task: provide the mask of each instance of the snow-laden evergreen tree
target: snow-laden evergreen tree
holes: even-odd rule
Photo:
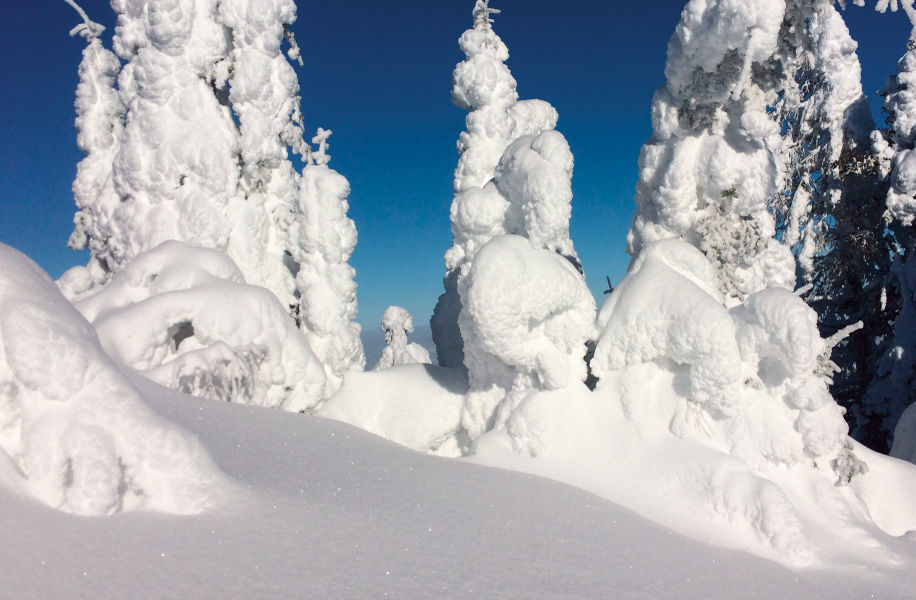
[[[281,44],[288,35],[288,27],[296,18],[296,6],[293,0],[220,0],[219,18],[232,32],[232,51],[219,69],[230,69],[228,84],[228,100],[239,123],[239,146],[241,175],[238,192],[245,200],[238,215],[229,215],[234,223],[227,250],[251,283],[271,289],[291,312],[298,313],[301,290],[297,289],[291,255],[302,242],[289,234],[297,195],[297,176],[287,152],[301,153],[303,146],[298,80],[294,71],[281,50]],[[298,48],[293,44],[292,55],[298,57]]]
[[[887,184],[886,208],[887,234],[894,242],[895,252],[884,294],[880,299],[882,308],[894,311],[893,331],[878,363],[876,376],[860,404],[854,407],[854,435],[878,451],[886,452],[896,445],[895,430],[905,409],[916,400],[916,256],[916,238],[913,227],[916,216],[916,40],[916,28],[905,53],[898,63],[897,73],[888,79],[885,91],[886,130],[876,131],[872,136],[880,174]],[[904,5],[912,22],[916,23],[916,14],[909,3]],[[913,441],[900,441],[905,445]]]
[[[883,220],[885,187],[877,173],[869,136],[875,127],[861,87],[861,69],[856,54],[857,46],[831,1],[789,3],[777,55],[784,76],[775,114],[784,127],[786,143],[782,154],[787,166],[784,191],[776,195],[772,207],[777,219],[777,237],[793,249],[799,260],[799,285],[807,284],[804,298],[818,313],[821,333],[828,337],[849,335],[838,343],[831,356],[839,368],[830,388],[835,398],[847,409],[851,427],[855,428],[855,413],[876,370],[877,360],[888,339],[896,303],[881,301],[889,292],[886,285],[893,245]]]
[[[112,163],[120,148],[125,109],[114,87],[121,65],[117,57],[103,46],[99,36],[105,28],[91,21],[79,6],[68,0],[84,19],[84,23],[72,30],[70,35],[80,34],[88,41],[79,69],[80,82],[77,88],[75,105],[76,109],[77,145],[87,155],[78,165],[73,190],[76,203],[80,210],[74,216],[75,231],[71,234],[68,246],[78,250],[89,247],[93,256],[104,257],[106,253],[103,237],[99,234],[101,215],[110,214],[120,203],[120,198],[115,191],[112,178]],[[89,266],[95,279],[102,279],[108,275],[107,260],[93,259]]]
[[[747,3],[717,2],[689,2],[669,46],[666,70],[667,83],[656,92],[652,108],[653,135],[642,148],[636,202],[638,207],[628,236],[627,251],[635,258],[649,242],[678,237],[701,249],[717,268],[720,289],[731,304],[739,303],[750,294],[771,285],[794,287],[795,263],[790,251],[774,239],[775,225],[767,205],[779,189],[784,170],[779,152],[781,145],[780,128],[767,112],[776,100],[773,57],[778,48],[786,4],[780,0]]]
[[[466,131],[461,133],[457,145],[460,156],[454,179],[455,199],[451,210],[455,240],[445,256],[446,274],[444,281],[445,292],[440,297],[431,320],[432,333],[440,366],[459,367],[463,364],[463,344],[458,324],[461,303],[458,292],[458,282],[466,275],[476,251],[497,232],[489,232],[482,226],[471,232],[457,224],[459,199],[468,190],[484,187],[496,174],[496,168],[507,146],[516,138],[556,127],[557,113],[553,107],[541,100],[519,101],[515,81],[505,63],[509,56],[507,47],[493,30],[490,15],[500,12],[488,6],[488,0],[477,0],[473,12],[474,27],[462,33],[458,43],[467,57],[454,69],[452,100],[459,107],[469,111],[466,120]],[[498,200],[492,208],[498,214],[502,209]]]
[[[311,153],[303,139],[297,76],[280,48],[287,39],[290,58],[302,60],[289,26],[297,18],[293,0],[114,0],[112,6],[119,16],[113,48],[126,63],[118,75],[116,91],[112,85],[119,61],[91,40],[78,99],[80,140],[89,154],[74,187],[80,206],[72,246],[88,246],[93,254],[88,271],[68,275],[64,284],[72,298],[103,284],[138,255],[171,240],[226,252],[238,265],[248,283],[269,288],[299,324],[327,370],[327,396],[337,390],[344,370],[365,365],[355,318],[356,303],[352,269],[347,263],[357,239],[354,225],[346,216],[349,185],[343,177],[326,167],[325,134],[301,177],[295,172],[288,153]]]
[[[328,380],[324,395],[328,397],[339,389],[344,372],[353,368],[363,370],[365,358],[360,338],[360,326],[354,322],[358,308],[356,296],[355,270],[347,263],[357,243],[357,232],[354,222],[347,216],[350,187],[346,178],[328,167],[327,140],[332,131],[319,128],[312,142],[319,145],[317,151],[307,153],[307,163],[299,180],[298,207],[295,222],[290,225],[290,237],[298,242],[289,249],[296,268],[296,285],[301,294],[301,324],[310,345],[324,366]]]
[[[428,351],[418,344],[408,342],[407,335],[413,332],[413,319],[409,312],[399,306],[390,306],[385,310],[381,323],[381,330],[385,333],[386,346],[383,350],[379,360],[373,370],[377,371],[387,369],[397,365],[414,364],[430,364],[431,360]]]

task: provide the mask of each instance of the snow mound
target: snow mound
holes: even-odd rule
[[[750,295],[744,303],[727,310],[722,296],[714,291],[714,268],[698,249],[683,241],[669,240],[649,244],[633,264],[627,276],[602,307],[598,320],[599,333],[591,370],[600,379],[633,365],[655,364],[654,368],[684,371],[685,380],[675,392],[682,398],[678,413],[684,417],[669,414],[671,433],[686,435],[685,425],[691,424],[712,438],[719,437],[732,453],[756,467],[761,461],[793,467],[807,458],[837,460],[849,433],[840,409],[827,391],[829,370],[828,347],[818,332],[816,313],[790,291],[780,287],[768,288]],[[620,390],[625,408],[641,400],[639,392]]]
[[[467,386],[467,373],[462,369],[450,369],[431,365],[404,364],[385,369],[362,373],[348,372],[341,388],[320,411],[319,416],[345,422],[412,449],[439,455],[456,457],[466,453],[470,440],[461,427],[461,413]]]
[[[497,415],[500,404],[506,401],[505,411],[509,411],[526,394],[535,390],[564,388],[571,382],[584,380],[587,374],[584,361],[585,343],[592,336],[595,311],[594,300],[578,270],[570,261],[552,251],[535,247],[522,236],[504,235],[493,239],[480,250],[461,288],[463,309],[460,322],[470,383],[462,424],[473,439],[504,418]]]
[[[168,241],[138,256],[112,277],[107,286],[78,293],[90,279],[84,267],[74,267],[61,278],[61,289],[73,296],[77,309],[94,325],[106,351],[116,361],[138,371],[150,379],[180,392],[221,400],[294,411],[313,409],[323,400],[326,377],[323,368],[295,323],[274,295],[266,289],[246,284],[240,271],[226,254],[215,250],[193,247],[177,241]]]
[[[387,346],[383,349],[379,360],[374,369],[376,371],[386,369],[396,365],[415,364],[431,364],[429,353],[420,345],[415,343],[408,343],[407,334],[413,332],[413,320],[411,315],[403,308],[396,306],[389,306],[384,313],[381,325],[381,329],[384,333]]]
[[[41,269],[20,253],[0,243],[0,456],[9,456],[16,472],[7,478],[20,483],[32,495],[51,506],[80,515],[102,515],[139,508],[182,514],[196,514],[214,504],[214,491],[222,476],[197,439],[154,414],[144,403],[142,395],[125,378],[106,355],[90,324],[71,306]]]

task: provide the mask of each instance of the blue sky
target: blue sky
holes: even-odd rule
[[[418,323],[427,321],[442,287],[443,255],[452,241],[448,211],[452,196],[452,175],[458,158],[455,143],[467,113],[450,104],[451,70],[464,57],[457,45],[458,36],[471,25],[472,0],[338,0],[322,2],[299,0],[299,18],[293,29],[304,51],[305,67],[298,69],[307,130],[331,128],[331,165],[351,182],[350,212],[359,232],[359,243],[350,263],[357,269],[361,324],[375,329],[386,306],[396,303],[411,312]],[[606,275],[616,284],[624,275],[629,258],[623,250],[633,208],[639,148],[651,132],[649,111],[652,94],[662,82],[667,45],[685,0],[659,0],[650,3],[615,0],[583,0],[566,9],[549,0],[491,0],[499,10],[494,28],[510,49],[509,66],[517,80],[520,97],[548,100],[560,114],[558,129],[567,137],[576,159],[571,232],[590,286],[600,301]],[[83,39],[67,34],[81,19],[63,0],[36,3],[0,2],[0,217],[0,240],[28,254],[55,278],[72,265],[87,263],[88,256],[66,248],[75,208],[70,188],[81,153],[76,146],[73,103]],[[850,7],[844,15],[859,46],[864,86],[879,120],[880,100],[875,96],[905,50],[910,27],[903,13],[878,15],[870,8]],[[106,43],[114,29],[114,14],[105,0],[84,0],[81,4],[93,19],[107,26]]]

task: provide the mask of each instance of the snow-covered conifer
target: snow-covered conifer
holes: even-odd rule
[[[384,312],[380,329],[384,332],[387,345],[383,350],[380,358],[373,370],[377,371],[387,369],[396,365],[413,364],[430,364],[431,360],[428,351],[418,344],[408,342],[406,335],[413,332],[413,323],[412,316],[403,308],[396,306],[389,306]]]
[[[75,105],[76,109],[77,144],[87,156],[79,163],[73,189],[76,204],[80,209],[74,216],[75,229],[70,237],[69,247],[80,250],[89,246],[93,258],[89,267],[97,279],[105,278],[107,270],[106,250],[101,226],[106,217],[120,202],[112,181],[112,163],[120,148],[125,109],[114,87],[121,65],[117,57],[103,46],[98,36],[104,30],[102,26],[90,21],[79,6],[68,0],[80,13],[85,22],[71,31],[71,35],[79,34],[88,40],[79,69],[80,82],[77,88]]]
[[[750,294],[769,285],[794,286],[795,264],[789,250],[773,239],[774,225],[767,203],[777,191],[784,171],[777,152],[781,145],[780,128],[766,112],[777,96],[769,83],[771,60],[777,49],[786,5],[780,0],[749,3],[690,1],[669,44],[665,84],[655,93],[652,110],[653,135],[642,148],[636,200],[638,206],[628,237],[627,250],[634,258],[649,242],[678,237],[703,250],[719,272],[719,287],[731,303],[738,303]]]
[[[852,407],[856,437],[877,450],[887,452],[896,443],[894,435],[903,411],[916,399],[916,277],[916,236],[914,230],[916,183],[916,44],[911,37],[906,54],[898,61],[898,72],[888,79],[885,95],[888,130],[876,131],[872,136],[880,174],[887,181],[886,214],[887,226],[897,254],[888,272],[880,306],[896,313],[893,330],[877,363],[876,374],[865,396]],[[896,293],[889,297],[888,290]]]
[[[463,344],[457,322],[461,306],[457,282],[466,275],[475,252],[499,231],[485,231],[486,225],[482,224],[473,231],[467,231],[456,217],[464,194],[474,195],[474,199],[469,201],[491,206],[486,210],[496,213],[502,212],[501,200],[491,195],[485,186],[496,174],[496,167],[508,145],[517,138],[555,128],[558,113],[547,103],[540,100],[519,101],[515,81],[505,63],[509,56],[507,47],[493,30],[490,15],[499,11],[488,6],[489,0],[477,0],[473,12],[474,26],[462,34],[458,43],[467,57],[454,69],[452,99],[457,106],[469,111],[466,120],[466,131],[461,133],[457,145],[460,156],[454,179],[455,199],[451,210],[455,240],[445,256],[446,274],[444,279],[445,293],[440,297],[431,321],[433,337],[439,362],[443,366],[458,367],[463,364]]]
[[[296,74],[281,50],[281,44],[288,35],[288,27],[296,18],[296,4],[291,0],[221,0],[219,8],[220,19],[232,32],[232,51],[227,61],[231,66],[228,100],[239,122],[239,143],[241,174],[238,191],[246,200],[235,220],[227,250],[251,283],[268,287],[294,314],[300,311],[292,254],[302,241],[291,237],[291,215],[297,201],[297,176],[287,152],[301,153],[304,149],[301,120],[299,90]]]
[[[311,347],[325,367],[328,380],[325,393],[327,398],[339,388],[344,373],[352,368],[361,369],[365,366],[365,358],[360,338],[360,326],[354,322],[357,312],[355,270],[347,263],[358,241],[355,223],[347,216],[350,187],[346,178],[328,167],[327,140],[332,131],[319,129],[312,142],[319,145],[317,151],[307,153],[307,163],[299,180],[298,202],[295,221],[290,225],[289,236],[298,242],[290,248],[290,257],[296,265],[296,284],[301,297],[301,326]]]

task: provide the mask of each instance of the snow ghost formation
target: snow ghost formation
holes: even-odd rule
[[[416,364],[430,364],[431,360],[428,352],[421,345],[414,343],[408,343],[407,334],[413,333],[413,320],[411,315],[403,308],[396,306],[389,306],[385,311],[382,318],[381,329],[384,333],[387,346],[383,349],[380,359],[373,370],[377,371],[387,369],[397,365]]]
[[[643,400],[635,382],[649,371],[673,373],[673,393],[678,399],[668,428],[678,437],[698,432],[720,441],[729,452],[752,466],[764,463],[791,467],[801,462],[812,462],[843,484],[865,468],[847,448],[847,424],[827,388],[836,366],[829,359],[833,343],[820,338],[816,313],[791,291],[795,278],[794,260],[788,247],[773,240],[774,226],[766,202],[775,193],[783,168],[779,162],[779,128],[766,112],[769,95],[757,80],[761,68],[776,53],[786,5],[778,1],[736,5],[731,3],[690,1],[669,45],[668,83],[656,92],[652,109],[654,133],[641,152],[636,214],[628,239],[628,250],[634,257],[627,276],[600,309],[592,371],[600,380],[618,372],[621,398],[625,411]]]
[[[299,180],[298,209],[295,221],[290,230],[300,242],[292,250],[292,258],[295,262],[297,288],[301,291],[301,319],[306,338],[325,368],[327,379],[325,398],[329,397],[340,388],[344,372],[352,369],[361,370],[365,367],[365,358],[360,336],[360,326],[354,322],[358,308],[356,295],[355,270],[347,263],[357,243],[357,232],[354,222],[347,217],[350,188],[348,181],[336,171],[327,167],[331,157],[327,154],[329,131],[320,128],[311,142],[318,144],[318,150],[307,152],[307,163]]]
[[[119,72],[119,62],[92,34],[83,58],[77,104],[80,147],[89,154],[81,163],[74,189],[79,207],[71,247],[91,249],[88,276],[73,275],[68,285],[81,281],[82,289],[69,289],[74,297],[107,282],[137,256],[171,239],[229,254],[247,283],[269,289],[301,327],[326,370],[325,396],[337,391],[343,371],[365,366],[356,318],[356,287],[348,261],[356,242],[355,226],[346,216],[349,185],[341,175],[327,168],[326,139],[330,132],[319,131],[317,153],[302,139],[298,78],[280,48],[285,38],[290,42],[289,56],[298,60],[300,52],[288,27],[297,18],[294,0],[117,0],[111,4],[119,16],[113,48],[127,64]],[[303,153],[308,165],[301,176],[295,172],[287,152]]]
[[[464,360],[461,334],[458,324],[461,302],[458,291],[458,281],[466,275],[476,252],[492,237],[501,233],[505,201],[491,190],[483,191],[496,174],[496,168],[510,143],[520,137],[554,129],[558,115],[552,106],[541,100],[518,100],[515,81],[505,63],[509,56],[507,47],[492,29],[490,15],[499,11],[488,7],[488,0],[478,0],[473,11],[474,27],[464,32],[458,42],[467,58],[455,67],[453,75],[452,102],[469,112],[466,118],[466,131],[461,133],[457,146],[460,156],[454,179],[455,198],[451,209],[452,229],[455,241],[445,255],[446,275],[444,279],[445,292],[440,297],[431,320],[432,333],[440,366],[461,367]],[[469,214],[468,206],[480,206]]]
[[[295,323],[272,293],[261,287],[247,284],[239,269],[227,255],[214,249],[197,248],[177,241],[166,241],[154,249],[140,254],[113,276],[108,284],[74,300],[74,305],[95,328],[109,357],[158,383],[191,395],[297,412],[313,409],[326,397],[324,369]],[[71,276],[68,271],[59,283],[64,290]]]
[[[563,135],[554,130],[558,114],[548,103],[539,100],[517,101],[516,83],[505,64],[509,50],[492,29],[491,9],[485,0],[478,0],[473,11],[474,27],[463,34],[458,42],[468,58],[456,66],[453,76],[453,103],[469,111],[458,145],[460,157],[455,174],[455,196],[450,210],[454,243],[446,254],[445,293],[440,297],[431,324],[441,366],[467,366],[471,388],[466,396],[462,424],[472,439],[501,424],[515,403],[534,390],[564,388],[570,381],[585,379],[584,352],[594,322],[595,304],[586,287],[569,233],[573,157]],[[502,418],[496,414],[511,392]]]
[[[23,488],[52,507],[80,515],[93,516],[141,508],[180,514],[197,514],[214,503],[213,494],[222,477],[197,439],[154,414],[145,404],[142,397],[107,356],[89,323],[71,306],[41,269],[20,253],[0,243],[0,461],[15,463]]]
[[[733,304],[770,285],[794,286],[796,266],[789,250],[773,239],[775,228],[766,203],[778,191],[784,171],[777,153],[781,143],[779,126],[767,113],[767,106],[775,100],[774,91],[766,88],[767,63],[777,50],[786,4],[781,0],[768,0],[753,3],[691,2],[684,9],[680,23],[670,41],[665,71],[667,83],[656,92],[652,106],[653,135],[644,145],[639,159],[640,173],[636,198],[637,208],[627,240],[627,250],[634,258],[650,242],[673,238],[681,239],[701,249],[716,267],[720,289]]]

